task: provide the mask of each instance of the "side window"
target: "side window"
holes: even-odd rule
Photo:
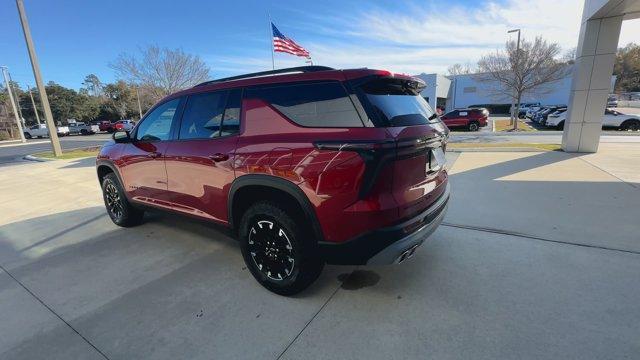
[[[171,135],[171,126],[180,101],[180,99],[174,99],[159,106],[152,112],[148,116],[143,119],[136,133],[136,140],[147,141],[158,141],[169,140]]]
[[[226,136],[235,134],[240,132],[240,121],[241,101],[242,89],[235,89],[230,91],[227,101],[226,107],[224,112],[221,130],[221,136]]]
[[[464,111],[460,111],[459,114],[459,116],[467,116],[468,114],[468,112]]]
[[[220,128],[221,124],[228,92],[226,91],[213,92],[198,94],[189,96],[182,118],[179,136],[180,139],[206,139],[220,136]]]
[[[294,84],[260,88],[246,90],[246,98],[258,98],[266,101],[292,121],[302,126],[309,127],[360,127],[364,126],[344,88],[339,82],[327,82],[323,83]]]
[[[446,114],[445,115],[446,118],[454,118],[458,116],[458,111],[456,110],[454,111],[452,111]]]

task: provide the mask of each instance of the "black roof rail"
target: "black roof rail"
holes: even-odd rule
[[[323,66],[303,66],[299,67],[296,67],[279,69],[266,71],[258,72],[235,76],[211,80],[195,85],[195,87],[207,85],[227,81],[236,80],[248,78],[258,77],[271,75],[291,73],[300,72],[304,73],[309,72],[314,72],[331,70],[335,70],[334,68]]]

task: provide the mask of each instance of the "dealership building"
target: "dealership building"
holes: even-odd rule
[[[481,74],[468,74],[449,76],[437,74],[419,74],[418,77],[425,81],[426,86],[421,95],[426,99],[433,108],[439,107],[447,111],[476,106],[486,106],[492,108],[494,113],[508,113],[512,98],[500,93],[500,84],[483,80]],[[572,69],[570,69],[565,77],[557,81],[548,84],[536,92],[523,95],[521,103],[538,102],[544,105],[564,105],[568,104],[571,91]],[[615,75],[611,81],[611,92],[615,83]]]

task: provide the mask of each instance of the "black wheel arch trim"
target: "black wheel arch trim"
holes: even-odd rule
[[[101,166],[105,166],[111,169],[118,179],[119,182],[123,189],[124,190],[124,183],[116,165],[111,161],[110,160],[98,159],[96,162],[96,174],[100,183],[100,179],[98,170]],[[126,191],[124,191],[124,192],[128,199],[128,195]],[[101,182],[99,185],[102,186]]]
[[[228,211],[228,221],[230,229],[235,229],[237,225],[233,220],[233,210],[234,198],[239,189],[249,186],[261,186],[270,187],[285,192],[293,197],[298,203],[302,209],[311,226],[315,236],[318,242],[324,241],[324,237],[313,206],[304,192],[294,183],[284,179],[270,175],[258,174],[247,174],[236,178],[231,185],[228,197],[227,205]]]

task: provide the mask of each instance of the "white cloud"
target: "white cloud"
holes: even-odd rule
[[[520,28],[524,38],[531,39],[539,35],[549,41],[558,43],[566,51],[577,46],[583,0],[507,0],[502,2],[486,1],[466,6],[452,6],[444,1],[422,5],[412,3],[403,6],[399,4],[392,9],[373,7],[347,17],[343,14],[333,17],[328,14],[321,16],[307,15],[303,28],[314,34],[315,41],[298,41],[312,53],[315,63],[340,68],[366,67],[388,69],[393,71],[413,74],[434,72],[445,73],[448,66],[455,63],[474,64],[484,54],[499,48],[516,34],[506,34],[509,29]],[[253,59],[232,57],[216,60],[213,66],[215,70],[238,72],[263,70],[271,67],[270,56],[260,59]],[[624,22],[620,45],[631,41],[640,42],[640,19]],[[278,56],[277,67],[304,65],[303,60],[285,56]]]

